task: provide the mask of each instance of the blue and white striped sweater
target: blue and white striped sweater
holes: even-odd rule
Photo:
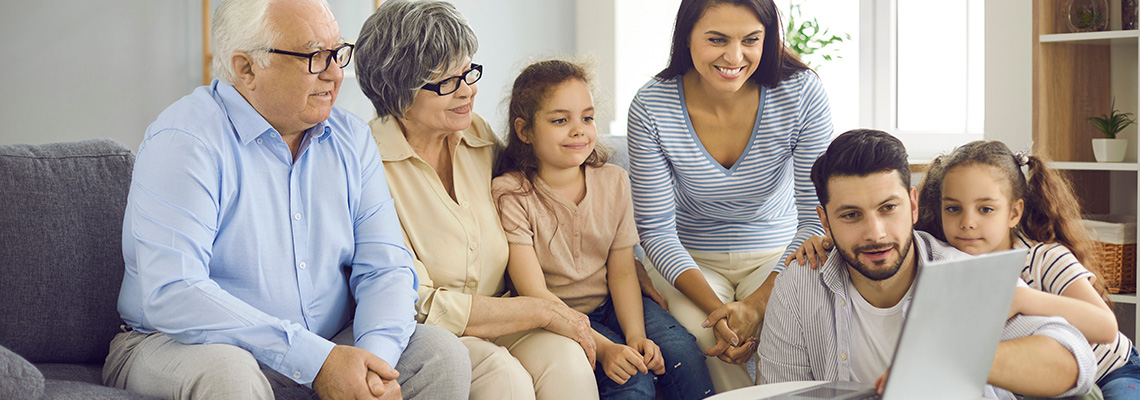
[[[642,243],[653,264],[672,283],[683,271],[697,267],[685,249],[705,251],[751,251],[789,246],[785,255],[812,235],[823,234],[815,209],[818,201],[810,179],[810,167],[830,142],[833,132],[827,96],[817,76],[808,70],[795,75],[774,88],[761,88],[761,105],[749,144],[734,166],[727,169],[714,160],[702,146],[689,121],[680,79],[652,80],[640,89],[630,108],[628,138],[635,217]]]

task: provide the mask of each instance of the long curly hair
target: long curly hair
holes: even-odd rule
[[[548,60],[533,63],[524,69],[514,81],[508,108],[508,129],[507,146],[500,154],[495,164],[493,176],[497,177],[506,173],[518,171],[524,176],[531,186],[538,169],[539,161],[536,156],[532,145],[523,141],[520,136],[530,136],[537,112],[541,109],[543,102],[551,95],[553,90],[563,83],[575,79],[590,85],[591,80],[586,68],[578,64],[562,60]],[[594,167],[600,167],[608,161],[608,150],[596,142],[593,152],[585,160],[583,164]],[[515,120],[524,121],[520,130],[516,125]]]
[[[1095,275],[1094,287],[1099,295],[1108,303],[1106,287],[1101,275],[1093,240],[1081,221],[1081,207],[1068,180],[1059,172],[1048,167],[1047,161],[1038,156],[1014,154],[1003,142],[979,140],[959,147],[949,154],[940,156],[933,160],[929,170],[919,189],[919,217],[914,229],[926,231],[940,240],[946,241],[942,223],[942,186],[946,173],[958,166],[977,165],[988,165],[1000,170],[1009,184],[1006,193],[1011,203],[1021,198],[1024,203],[1024,211],[1020,221],[1010,234],[1020,233],[1032,240],[1043,243],[1058,243],[1067,247],[1084,267]],[[1029,178],[1021,171],[1019,158],[1024,158]]]

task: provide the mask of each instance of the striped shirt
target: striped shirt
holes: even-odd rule
[[[688,269],[698,268],[686,250],[729,252],[752,251],[786,247],[785,256],[810,236],[823,234],[815,209],[818,202],[810,177],[810,170],[815,160],[830,142],[833,129],[827,96],[818,77],[812,72],[804,70],[773,88],[760,87],[760,103],[750,141],[734,166],[726,169],[709,154],[699,140],[690,121],[680,78],[651,81],[640,89],[630,106],[628,139],[635,218],[643,245],[653,265],[671,282]],[[781,271],[784,265],[777,263],[776,272]]]
[[[1025,248],[1029,249],[1025,266],[1020,275],[1031,288],[1060,296],[1071,284],[1079,279],[1095,279],[1095,276],[1082,265],[1068,248],[1058,243],[1042,243],[1031,240],[1020,234],[1014,242],[1014,248]],[[1109,344],[1092,344],[1092,349],[1097,362],[1098,369],[1096,379],[1098,381],[1111,372],[1127,363],[1131,354],[1132,341],[1119,331],[1115,340]]]
[[[847,329],[839,329],[851,325],[851,307],[845,307],[847,291],[851,283],[844,261],[836,250],[832,250],[826,262],[816,270],[795,263],[777,278],[769,302],[759,344],[759,360],[758,379],[764,383],[811,380],[842,381],[854,381],[850,358],[842,356],[851,353],[851,343]],[[1086,394],[1093,386],[1094,362],[1092,352],[1080,332],[1060,318],[1052,317],[1017,315],[1007,322],[1001,336],[1002,341],[1037,335],[1049,336],[1075,355],[1079,369],[1077,384],[1062,396]],[[913,244],[919,269],[927,262],[965,257],[967,255],[921,231],[915,231]],[[983,393],[986,398],[1015,399],[1013,393],[987,385]]]

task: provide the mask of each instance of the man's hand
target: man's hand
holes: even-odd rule
[[[322,399],[398,399],[402,396],[396,379],[400,374],[383,360],[366,350],[351,346],[337,345],[329,354],[313,382],[313,388]]]
[[[591,367],[595,366],[596,354],[596,344],[593,338],[593,331],[589,319],[586,315],[563,304],[545,300],[549,319],[543,327],[547,330],[569,338],[579,343],[585,352]]]
[[[664,310],[668,311],[668,307],[666,299],[663,296],[656,288],[653,283],[641,261],[635,258],[634,262],[640,288],[643,296],[648,297],[661,306]]]

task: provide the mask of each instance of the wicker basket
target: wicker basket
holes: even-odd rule
[[[1122,216],[1099,215],[1092,216],[1092,220],[1083,220],[1084,224],[1093,232],[1098,260],[1101,266],[1101,274],[1109,293],[1131,293],[1136,292],[1136,223],[1134,217]]]

